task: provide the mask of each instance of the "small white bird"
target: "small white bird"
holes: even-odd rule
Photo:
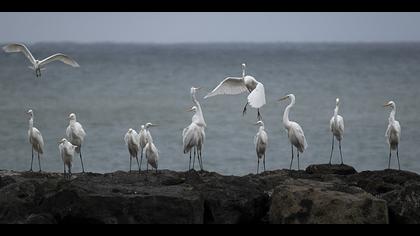
[[[259,165],[260,159],[263,159],[264,171],[266,170],[265,165],[266,154],[266,150],[268,143],[268,136],[265,130],[264,124],[262,121],[258,121],[255,125],[258,125],[259,127],[258,131],[254,138],[254,143],[256,147],[257,159],[258,162],[257,167],[257,175],[259,171]]]
[[[330,130],[332,133],[332,146],[329,165],[330,164],[331,165],[332,158],[334,146],[334,137],[338,140],[341,160],[341,164],[344,165],[343,160],[341,146],[341,142],[343,137],[344,131],[344,121],[342,116],[338,115],[339,105],[339,98],[336,98],[336,106],[334,112],[334,114],[330,121]]]
[[[64,170],[63,174],[66,179],[66,177],[70,178],[72,174],[71,170],[72,166],[72,163],[75,151],[77,147],[69,142],[67,139],[63,138],[62,140],[58,142],[59,144],[59,149],[60,155],[62,159],[64,166]],[[66,165],[68,168],[68,176],[66,173]]]
[[[223,80],[215,89],[204,97],[205,99],[213,96],[222,94],[233,95],[240,94],[245,92],[249,92],[247,100],[248,100],[243,110],[243,116],[246,112],[246,110],[248,103],[252,107],[257,109],[258,113],[257,114],[257,119],[262,120],[260,112],[261,107],[266,104],[265,93],[264,85],[258,81],[253,77],[245,74],[246,63],[242,63],[242,77],[228,77]]]
[[[55,61],[60,61],[66,64],[70,65],[74,67],[79,67],[79,64],[74,60],[68,56],[64,54],[58,53],[46,58],[42,60],[38,60],[34,58],[30,51],[28,49],[24,44],[12,43],[14,44],[10,44],[3,47],[3,50],[8,53],[21,52],[27,57],[32,64],[33,65],[28,68],[35,70],[36,76],[36,77],[40,77],[41,75],[41,70],[45,70],[44,66],[49,63]]]
[[[131,173],[132,159],[133,158],[134,158],[138,161],[137,162],[140,174],[141,169],[141,165],[139,164],[138,157],[138,153],[140,145],[140,141],[139,136],[136,131],[131,128],[130,128],[124,137],[124,140],[128,148],[129,153],[130,155],[129,160],[130,158],[130,167],[129,169]]]
[[[44,143],[43,138],[41,133],[38,129],[33,126],[33,123],[34,115],[32,110],[28,110],[27,113],[30,116],[29,123],[28,138],[30,143],[32,147],[32,155],[31,166],[30,171],[32,172],[33,171],[32,167],[33,167],[34,150],[34,148],[37,153],[38,155],[39,168],[39,172],[41,172],[40,154],[43,154]]]
[[[204,127],[199,126],[196,122],[194,122],[195,118],[197,115],[197,107],[193,106],[189,111],[195,112],[191,123],[188,127],[184,128],[182,135],[183,139],[183,150],[184,154],[188,153],[189,151],[190,155],[189,166],[189,170],[191,170],[191,157],[192,149],[194,149],[194,158],[193,160],[195,163],[196,153],[198,154],[198,158],[201,170],[203,170],[203,168],[201,158],[201,152],[202,146],[204,142],[205,136]],[[193,164],[193,170],[194,168],[194,162]]]
[[[147,143],[144,149],[146,159],[147,159],[148,166],[147,164],[147,171],[149,163],[153,168],[155,168],[157,174],[159,155],[159,154],[158,150],[154,144],[153,141],[153,139],[149,130],[150,127],[157,126],[157,125],[151,123],[147,123],[145,126],[147,133]]]
[[[138,136],[139,136],[139,145],[141,154],[140,169],[141,169],[142,162],[143,156],[143,151],[147,143],[147,136],[148,131],[146,130],[144,125],[141,125]]]
[[[295,102],[295,98],[294,94],[290,94],[278,100],[281,101],[289,98],[291,99],[291,103],[287,106],[284,112],[283,119],[283,124],[285,128],[288,133],[288,137],[291,144],[292,150],[292,159],[290,165],[290,170],[292,167],[293,160],[294,156],[293,151],[293,146],[297,147],[298,168],[299,171],[299,153],[303,153],[304,151],[307,147],[307,143],[303,130],[299,124],[295,122],[289,120],[289,113],[290,109],[294,106]]]
[[[399,121],[395,120],[396,109],[396,105],[394,101],[390,101],[383,106],[385,107],[391,107],[392,109],[390,113],[388,127],[386,131],[385,136],[389,145],[390,149],[389,150],[389,164],[388,169],[390,169],[391,157],[391,150],[396,150],[397,158],[398,162],[399,170],[401,169],[400,166],[399,156],[398,147],[400,140],[401,133],[401,129]]]
[[[69,141],[71,143],[79,147],[75,151],[80,154],[81,163],[82,167],[82,173],[85,173],[84,168],[81,149],[84,139],[86,135],[86,133],[83,128],[81,124],[76,120],[76,115],[73,113],[71,113],[68,118],[69,120],[69,124],[66,130],[66,134]]]

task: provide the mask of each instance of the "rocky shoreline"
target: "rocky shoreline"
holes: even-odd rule
[[[180,172],[161,170],[157,173],[152,172],[139,174],[120,171],[104,174],[89,173],[73,175],[72,180],[65,180],[60,173],[37,173],[6,171],[0,171],[0,223],[108,223],[190,223],[199,224],[226,223],[230,224],[243,223],[364,223],[395,224],[420,223],[420,175],[408,171],[389,170],[356,172],[354,168],[344,165],[311,165],[304,171],[277,170],[265,172],[259,175],[251,174],[244,176],[225,176],[212,172]]]

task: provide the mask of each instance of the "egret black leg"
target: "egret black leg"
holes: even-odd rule
[[[192,155],[191,157],[192,153],[191,155],[192,151],[190,149],[190,153],[189,164],[189,169],[188,169],[190,172],[191,168],[191,161]]]
[[[292,156],[290,166],[289,170],[290,169],[291,170],[292,169],[292,165],[294,156],[293,151],[293,145],[291,146],[292,148],[291,147],[292,152]]]
[[[202,156],[201,149],[201,147],[199,151],[198,149],[199,155],[199,159],[200,163],[201,171],[204,171],[203,164]]]
[[[389,155],[389,162],[388,169],[390,169],[391,157],[391,148],[390,146]]]
[[[260,159],[257,155],[257,175],[259,172],[259,165]]]
[[[82,149],[80,145],[80,156],[82,168],[82,173],[85,173],[84,168],[83,162],[81,149]],[[131,170],[131,165],[130,168]]]
[[[341,140],[339,140],[339,146],[341,161],[341,165],[343,165],[344,164],[343,159],[341,145]]]
[[[334,135],[332,135],[332,145],[330,159],[329,164],[331,165],[333,153],[334,145]]]
[[[248,102],[247,102],[245,106],[244,107],[243,112],[243,116],[246,114]]]
[[[70,162],[68,169],[69,169],[68,174],[69,172],[69,178],[70,180],[72,175],[71,168],[72,166]]]
[[[63,163],[64,167],[64,170],[63,175],[65,179],[66,177],[66,167],[65,163]]]
[[[33,165],[34,154],[33,150],[34,151],[32,146],[32,156],[31,165],[30,172],[33,172],[33,167],[32,169]]]
[[[132,164],[132,159],[130,154],[129,158],[130,162],[130,166],[129,170],[130,174],[132,170],[131,168]]]
[[[196,153],[196,149],[194,146],[193,150],[194,148],[194,152],[193,163],[193,168],[195,171],[195,165]]]
[[[263,159],[264,158],[263,160],[264,170],[265,171],[266,171],[265,162],[265,154],[264,155]]]
[[[298,172],[300,169],[300,164],[299,161],[300,163],[299,157],[300,153],[299,155],[299,150],[297,150],[297,154],[298,164]]]
[[[399,170],[401,170],[400,167],[399,155],[398,146],[397,147],[397,158],[398,162]]]
[[[140,167],[140,172],[141,170],[142,163],[143,155],[143,149],[141,149],[141,154]]]
[[[139,174],[141,171],[140,166],[138,158],[138,154],[136,154],[136,159],[138,166],[139,170]]]
[[[38,156],[39,168],[39,172],[43,171],[41,169],[41,165],[39,152],[38,151]]]

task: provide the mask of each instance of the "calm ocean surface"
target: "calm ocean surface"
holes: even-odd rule
[[[420,43],[310,44],[291,43],[265,44],[182,44],[170,45],[148,44],[87,44],[48,43],[28,46],[36,58],[43,58],[55,52],[66,53],[76,59],[82,67],[74,68],[58,63],[50,64],[39,80],[28,67],[29,63],[23,55],[0,53],[0,169],[29,170],[32,151],[27,139],[28,117],[25,113],[29,108],[34,110],[36,127],[42,132],[45,143],[45,153],[42,164],[45,171],[61,172],[63,167],[58,151],[58,141],[65,136],[69,113],[74,111],[87,132],[84,148],[85,170],[95,172],[107,172],[129,169],[129,156],[123,138],[128,128],[139,129],[141,123],[152,122],[160,125],[151,130],[156,145],[160,152],[159,169],[184,170],[188,169],[188,157],[182,153],[182,129],[190,124],[192,114],[184,111],[192,105],[189,92],[191,86],[203,87],[199,94],[201,98],[227,76],[241,76],[241,63],[247,62],[247,72],[265,85],[267,103],[261,110],[269,137],[269,145],[266,156],[267,169],[288,168],[291,156],[289,143],[282,124],[282,114],[288,102],[280,103],[275,100],[290,92],[296,94],[296,103],[289,118],[300,123],[304,130],[309,146],[301,158],[301,168],[316,163],[328,163],[331,145],[329,121],[333,113],[336,96],[341,98],[340,114],[345,118],[345,133],[342,145],[345,163],[354,166],[358,171],[384,169],[388,164],[388,147],[384,136],[390,110],[381,107],[386,101],[393,100],[397,103],[397,117],[402,127],[400,150],[401,168],[420,173]],[[258,128],[251,124],[256,122],[256,110],[249,108],[247,114],[242,117],[242,109],[246,101],[246,94],[234,96],[219,96],[200,101],[208,127],[203,152],[205,169],[225,174],[242,175],[256,171],[256,157],[253,138]],[[80,161],[77,157],[74,162],[74,172],[80,172]],[[339,163],[339,153],[335,152],[333,163]],[[392,159],[392,167],[397,168],[396,158]]]

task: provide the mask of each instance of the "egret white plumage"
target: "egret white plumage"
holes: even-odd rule
[[[247,97],[247,102],[243,110],[243,116],[246,112],[246,110],[248,103],[252,107],[257,109],[257,119],[262,120],[260,112],[261,107],[266,104],[265,96],[265,92],[264,85],[260,82],[256,80],[253,76],[247,75],[245,73],[246,64],[244,62],[242,65],[242,77],[228,77],[223,80],[215,89],[204,97],[205,99],[216,95],[226,94],[227,95],[233,95],[240,94],[245,92],[249,92],[248,99]]]
[[[389,162],[388,169],[390,168],[391,158],[391,152],[392,150],[396,150],[397,157],[399,170],[400,170],[400,166],[399,155],[398,146],[400,141],[401,131],[401,127],[399,121],[398,122],[395,118],[396,110],[396,105],[394,101],[390,101],[383,106],[385,107],[391,107],[392,109],[390,113],[388,127],[386,131],[385,136],[389,145]]]
[[[32,155],[31,166],[30,171],[32,172],[33,171],[32,166],[33,168],[34,149],[37,153],[39,165],[39,172],[41,172],[40,154],[43,154],[44,143],[43,138],[41,133],[37,128],[33,126],[34,120],[34,114],[32,110],[28,110],[27,113],[30,116],[29,121],[28,139],[32,147]]]
[[[3,50],[8,53],[18,52],[22,52],[32,64],[29,68],[34,70],[36,74],[36,78],[41,76],[41,70],[45,70],[44,66],[49,63],[55,61],[60,61],[66,64],[70,65],[74,67],[79,67],[79,65],[75,60],[70,57],[66,55],[61,53],[55,54],[46,58],[42,60],[38,60],[34,58],[30,51],[28,49],[24,44],[12,43],[14,44],[9,44],[3,47]]]
[[[299,124],[295,122],[289,120],[289,114],[290,110],[295,104],[295,96],[294,94],[291,94],[279,99],[279,101],[286,100],[284,99],[290,98],[291,102],[290,103],[286,108],[284,112],[283,119],[283,124],[285,128],[288,133],[288,137],[291,144],[292,153],[292,157],[290,165],[290,169],[292,168],[293,158],[294,160],[293,146],[295,146],[297,150],[298,166],[298,170],[300,169],[299,165],[299,153],[303,153],[304,151],[307,147],[307,143],[303,130]]]
[[[130,162],[130,166],[129,171],[131,172],[132,160],[134,157],[137,161],[138,167],[140,173],[141,169],[138,159],[138,153],[140,145],[140,141],[139,136],[136,131],[131,128],[130,128],[124,137],[124,140],[128,148],[128,149],[130,156],[129,158]]]
[[[67,139],[63,138],[62,140],[58,142],[59,144],[59,149],[60,155],[62,159],[64,166],[64,170],[63,174],[66,179],[66,177],[70,178],[72,174],[71,170],[72,166],[73,157],[77,146],[70,143]],[[68,169],[68,176],[66,173],[66,165]]]
[[[78,146],[78,148],[76,148],[76,152],[79,153],[80,158],[82,167],[82,173],[85,173],[84,168],[81,149],[84,139],[86,135],[86,133],[83,128],[81,124],[76,120],[76,115],[73,113],[71,113],[68,118],[69,120],[69,124],[66,130],[66,134],[69,141],[71,143],[74,145]]]
[[[139,145],[141,154],[140,167],[140,171],[141,169],[142,162],[143,156],[143,151],[147,143],[147,136],[148,131],[146,130],[144,125],[141,125],[138,136],[139,136]]]
[[[336,98],[336,106],[334,112],[334,114],[330,121],[330,130],[332,133],[332,146],[329,165],[330,164],[331,164],[334,146],[334,137],[336,138],[339,143],[339,148],[341,160],[341,164],[343,165],[343,159],[341,147],[341,142],[343,138],[344,130],[344,121],[342,116],[338,115],[339,107],[339,98]]]
[[[258,162],[257,167],[257,175],[259,171],[259,167],[260,159],[263,159],[264,171],[266,170],[265,165],[266,154],[266,150],[268,143],[268,136],[265,130],[265,127],[263,122],[262,121],[258,121],[255,125],[258,125],[259,127],[258,131],[254,138],[254,143],[256,147],[257,159]]]
[[[148,165],[150,165],[154,168],[155,168],[157,174],[159,157],[159,153],[157,147],[154,145],[153,140],[153,139],[149,130],[150,127],[157,126],[157,125],[151,123],[147,123],[145,126],[147,133],[147,143],[144,149],[146,159],[148,164],[147,166],[147,170],[148,170]]]

